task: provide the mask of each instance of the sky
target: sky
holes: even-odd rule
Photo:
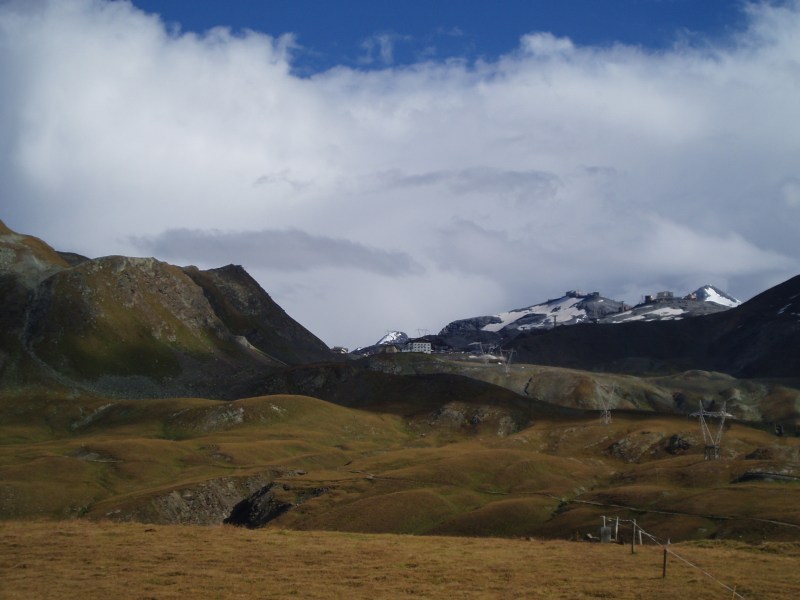
[[[389,330],[436,333],[450,321],[526,307],[578,288],[632,303],[661,289],[683,294],[710,283],[743,300],[798,273],[800,268],[800,1],[762,2],[671,0],[346,1],[0,0],[0,219],[16,231],[41,237],[56,248],[93,257],[115,254],[156,257],[170,263],[208,268],[241,263],[289,314],[331,346],[357,347],[374,343]]]

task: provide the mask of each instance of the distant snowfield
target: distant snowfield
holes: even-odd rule
[[[682,319],[684,315],[688,312],[682,309],[673,307],[663,307],[648,311],[643,311],[639,307],[637,312],[628,311],[617,316],[610,322],[614,323],[618,323],[647,320],[677,320]]]
[[[674,318],[687,312],[678,308],[674,308],[666,307],[664,308],[658,309],[650,312],[651,315],[655,315],[660,317],[664,319]]]
[[[704,301],[713,302],[720,305],[730,307],[735,307],[740,305],[741,301],[735,299],[730,297],[719,294],[717,290],[711,286],[707,286],[701,289],[705,296]]]
[[[586,318],[586,311],[575,306],[581,302],[582,298],[564,297],[563,298],[543,303],[524,309],[501,313],[493,316],[500,319],[500,323],[490,323],[481,328],[482,331],[493,332],[498,332],[507,326],[529,315],[541,315],[549,319],[548,325],[555,315],[557,322],[561,323],[573,320],[580,320]],[[533,324],[529,326],[521,326],[520,329],[537,328]]]
[[[398,331],[390,331],[375,344],[378,345],[382,345],[391,344],[400,341],[404,341],[403,338],[407,338],[407,335],[405,333]]]
[[[558,299],[548,301],[523,309],[509,311],[493,315],[499,321],[482,326],[481,331],[496,333],[527,317],[540,316],[542,321],[519,325],[518,330],[551,328],[555,316],[555,324],[574,324],[590,320],[584,308],[577,307],[586,297],[565,296]],[[683,308],[672,306],[662,306],[656,305],[639,305],[628,311],[610,316],[602,321],[613,323],[649,320],[680,320],[692,312]],[[739,306],[741,302],[710,285],[705,285],[685,298],[695,298],[699,301],[712,303],[728,308]]]

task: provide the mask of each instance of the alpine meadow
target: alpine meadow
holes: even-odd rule
[[[800,597],[800,123],[800,3],[796,0],[729,1],[551,0],[208,2],[137,0],[0,0],[0,428],[0,599],[457,598],[784,599]]]

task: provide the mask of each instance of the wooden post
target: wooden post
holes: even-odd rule
[[[634,554],[636,550],[635,551],[636,537],[636,521],[634,518],[632,527],[633,527],[632,533],[631,544],[631,550],[632,554]]]
[[[616,520],[615,530],[614,539],[616,543],[619,539],[618,535],[619,525],[619,518],[617,515]]]
[[[668,551],[666,545],[663,550],[663,557],[662,574],[662,578],[666,578],[667,565],[667,561]]]

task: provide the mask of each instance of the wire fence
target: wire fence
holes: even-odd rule
[[[731,587],[726,584],[701,567],[693,563],[686,558],[676,553],[670,546],[669,542],[665,543],[659,540],[651,534],[639,528],[643,536],[645,536],[650,539],[663,548],[664,552],[676,558],[691,567],[695,569],[719,585],[732,593],[734,598],[745,598],[741,594],[737,593],[735,587]]]
[[[675,552],[671,547],[669,539],[665,541],[660,539],[656,536],[644,530],[633,520],[616,519],[617,526],[623,523],[628,523],[632,524],[632,550],[635,548],[637,537],[641,546],[643,537],[651,540],[657,545],[661,547],[664,553],[663,575],[666,576],[667,555],[672,556],[688,566],[696,570],[723,588],[732,593],[732,599],[745,599],[742,595],[737,592],[735,587],[731,587],[701,567]],[[607,518],[603,516],[604,522],[604,527]]]

